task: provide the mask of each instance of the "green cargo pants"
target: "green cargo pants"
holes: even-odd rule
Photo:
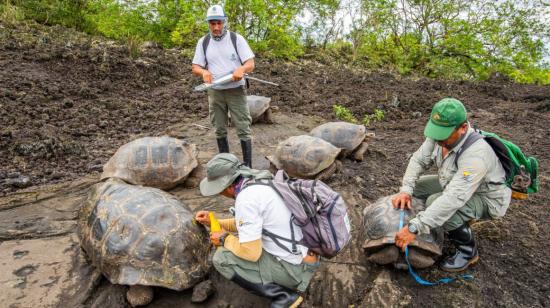
[[[315,271],[318,267],[320,263],[312,264],[305,263],[297,265],[289,263],[274,256],[263,250],[260,259],[256,262],[248,261],[238,257],[226,248],[219,247],[213,257],[213,263],[218,272],[230,281],[235,273],[251,283],[275,283],[293,290],[297,290],[301,292],[305,291]]]
[[[223,138],[227,136],[228,111],[231,114],[232,122],[235,126],[240,140],[247,140],[251,139],[251,128],[250,128],[252,121],[247,104],[245,90],[241,87],[222,90],[207,89],[209,105],[209,116],[211,123],[215,129],[216,138]]]
[[[474,193],[464,206],[458,209],[452,217],[443,225],[443,229],[446,231],[454,230],[470,220],[477,219],[489,219],[491,218],[489,214],[488,206],[481,197]],[[426,206],[429,207],[436,199],[442,195],[443,189],[441,186],[437,175],[428,175],[424,176],[421,176],[417,182],[412,196],[426,201]]]

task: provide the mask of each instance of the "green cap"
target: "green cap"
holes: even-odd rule
[[[424,131],[424,135],[429,138],[436,140],[444,140],[449,137],[457,126],[463,123],[467,120],[467,115],[465,107],[459,100],[452,98],[445,98],[436,103],[433,108],[431,114],[430,119],[427,124]]]
[[[210,196],[218,194],[231,185],[235,179],[239,176],[238,169],[242,164],[235,155],[228,153],[220,153],[214,157],[207,163],[206,168],[207,177],[202,180],[200,184],[200,190],[202,195],[206,196]]]
[[[239,175],[246,177],[251,177],[257,179],[272,179],[273,177],[269,171],[252,169],[241,163],[235,155],[228,153],[220,153],[215,156],[207,163],[206,168],[207,177],[202,180],[200,184],[200,190],[202,195],[206,196],[210,196],[218,194],[231,185]]]

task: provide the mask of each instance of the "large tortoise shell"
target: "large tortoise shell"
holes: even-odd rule
[[[91,261],[113,284],[158,286],[178,290],[182,290],[191,287],[203,278],[209,270],[208,256],[210,249],[207,232],[193,221],[194,216],[189,208],[175,197],[159,189],[127,184],[118,179],[110,179],[103,183],[96,184],[91,190],[79,213],[78,230],[81,246]]]
[[[169,189],[184,181],[194,168],[198,166],[197,156],[198,152],[195,145],[179,139],[164,136],[162,137],[146,137],[134,140],[120,147],[104,166],[103,169],[102,179],[114,177],[119,178],[129,183],[133,184],[142,185],[164,189]]]
[[[350,151],[355,150],[364,140],[366,136],[366,129],[364,125],[359,125],[346,122],[327,122],[311,130],[310,135],[316,137],[320,138],[339,148]]]
[[[291,176],[301,178],[309,178],[314,176],[328,167],[334,162],[341,150],[329,143],[319,138],[305,135],[291,137],[279,143],[273,156],[268,157],[277,169],[285,170]]]
[[[391,200],[394,195],[390,195],[379,199],[373,204],[366,207],[363,212],[364,218],[363,223],[366,239],[364,247],[367,251],[380,249],[381,246],[390,245],[395,245],[395,235],[399,230],[401,211],[392,207]],[[429,252],[434,255],[441,255],[441,245],[440,238],[433,232],[429,234],[421,234],[417,236],[415,241],[409,245]],[[413,198],[412,203],[413,210],[404,210],[404,217],[403,226],[407,226],[409,219],[415,216],[413,213],[418,213],[424,209],[424,203],[421,199]]]
[[[256,122],[266,111],[270,106],[271,98],[269,97],[260,96],[252,95],[248,95],[246,98],[250,114],[253,120],[253,122]]]

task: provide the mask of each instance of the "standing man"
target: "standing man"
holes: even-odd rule
[[[297,241],[302,239],[302,230],[292,222],[292,214],[281,197],[272,187],[265,185],[247,185],[251,180],[272,179],[271,173],[266,170],[257,170],[246,167],[233,154],[221,153],[212,158],[207,164],[207,177],[200,183],[200,190],[203,196],[221,195],[235,199],[235,218],[219,220],[223,231],[211,234],[211,242],[219,247],[213,257],[214,266],[220,274],[254,294],[271,299],[271,308],[280,308],[297,307],[303,299],[299,293],[305,291],[319,263],[318,256],[308,251],[307,247],[298,244],[296,253],[291,252],[292,245],[284,241],[279,241],[273,238],[291,238],[293,233]],[[209,226],[210,220],[207,211],[199,211],[195,218],[199,223]],[[274,237],[267,236],[264,231],[269,231]],[[235,236],[228,232],[237,232]]]
[[[430,232],[432,228],[442,227],[448,233],[448,238],[457,250],[453,255],[447,256],[440,265],[443,270],[452,272],[464,270],[479,260],[478,252],[473,233],[468,223],[470,220],[496,218],[504,216],[511,200],[511,189],[505,185],[505,171],[490,145],[473,130],[467,121],[467,111],[461,102],[452,98],[446,98],[435,104],[424,132],[426,139],[410,160],[403,179],[403,183],[399,193],[391,200],[395,208],[411,208],[411,196],[426,200],[427,209],[420,212],[403,228],[396,235],[396,245],[403,249],[414,240],[417,234]],[[435,164],[438,170],[438,175],[419,176]]]
[[[252,72],[255,66],[254,55],[247,42],[241,35],[227,30],[227,19],[221,5],[213,5],[208,9],[206,18],[209,28],[209,34],[201,38],[198,42],[192,64],[192,71],[195,76],[202,76],[204,83],[210,83],[228,74],[232,74],[232,82],[216,86],[207,90],[209,105],[209,117],[212,124],[215,128],[218,148],[220,153],[229,153],[227,134],[228,112],[231,113],[232,121],[235,125],[241,144],[245,166],[252,166],[251,118],[246,101],[245,84],[244,74]]]

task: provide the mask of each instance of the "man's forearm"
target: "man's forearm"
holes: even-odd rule
[[[228,235],[225,239],[224,243],[224,247],[229,250],[238,257],[251,262],[257,262],[261,256],[262,250],[262,244],[261,239],[244,243],[240,243],[238,237],[232,235]]]
[[[202,76],[205,69],[200,66],[196,64],[193,64],[192,67],[192,73],[197,76],[201,77]]]
[[[228,219],[219,219],[219,222],[222,228],[230,232],[237,232],[236,221],[235,223],[235,218],[230,218]]]
[[[243,64],[244,72],[246,73],[250,73],[254,71],[255,65],[254,58],[248,60]]]

